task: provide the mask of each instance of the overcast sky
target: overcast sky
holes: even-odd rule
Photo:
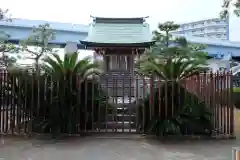
[[[221,7],[222,0],[66,0],[68,1],[60,0],[0,0],[1,4],[1,8],[9,9],[11,14],[13,18],[20,18],[29,19],[44,20],[66,22],[74,23],[87,24],[90,22],[90,15],[96,16],[115,17],[135,17],[148,16],[150,17],[148,21],[152,27],[150,28],[155,28],[157,23],[165,21],[170,20],[180,23],[183,22],[187,22],[217,17],[219,14]]]
[[[158,22],[170,21],[174,21],[177,23],[181,23],[194,21],[201,20],[218,17],[221,9],[222,1],[224,0],[68,0],[64,1],[58,0],[0,0],[1,8],[7,9],[11,12],[12,18],[17,18],[38,20],[42,20],[64,22],[83,24],[89,24],[91,21],[90,15],[94,16],[111,17],[142,17],[149,16],[148,22],[152,30],[157,27]],[[240,41],[239,31],[240,23],[235,23],[240,20],[236,18],[230,22],[230,40]],[[90,55],[88,54],[82,54],[85,55]]]

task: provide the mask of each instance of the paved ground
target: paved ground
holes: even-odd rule
[[[240,141],[217,141],[174,142],[157,142],[152,140],[140,139],[120,139],[94,138],[90,137],[88,138],[74,138],[66,140],[56,141],[31,140],[11,138],[2,138],[0,142],[0,160],[70,160],[138,160],[206,160],[231,160],[231,148],[235,146],[240,146]]]

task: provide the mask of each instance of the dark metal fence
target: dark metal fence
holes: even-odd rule
[[[207,103],[211,108],[212,106],[213,114],[213,119],[214,131],[218,134],[222,134],[229,135],[233,136],[234,132],[234,113],[233,92],[233,77],[231,73],[217,73],[213,74],[203,74],[196,76],[190,78],[190,82],[188,83],[187,88],[197,95],[200,99]]]
[[[233,135],[233,127],[232,74],[201,74],[185,80],[177,81],[164,81],[153,78],[147,78],[139,76],[129,76],[122,79],[118,76],[103,76],[100,78],[96,78],[84,80],[77,76],[64,77],[60,79],[53,77],[30,75],[25,76],[16,74],[11,75],[3,71],[0,76],[1,80],[0,88],[1,96],[0,102],[1,106],[0,115],[0,133],[11,134],[24,133],[28,134],[35,133],[64,133],[71,134],[99,132],[143,133],[170,132],[169,130],[179,130],[183,134],[201,134],[208,129],[211,135],[216,134]],[[200,130],[196,131],[192,125],[199,125]],[[196,123],[190,123],[192,121],[196,121]],[[175,128],[170,126],[175,124]],[[196,110],[193,115],[193,110]]]

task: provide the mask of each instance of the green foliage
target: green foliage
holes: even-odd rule
[[[220,14],[220,17],[223,18],[228,18],[229,16],[230,8],[234,7],[234,10],[233,11],[235,15],[239,17],[240,15],[240,0],[223,0],[222,10]]]
[[[101,70],[98,69],[99,67],[98,63],[91,63],[91,61],[90,57],[87,57],[79,61],[78,59],[78,55],[79,53],[75,52],[77,53],[72,53],[71,55],[65,54],[64,56],[64,60],[61,60],[60,56],[57,54],[52,54],[52,56],[48,56],[43,59],[43,60],[45,63],[45,65],[41,67],[44,69],[45,73],[49,75],[54,74],[54,78],[59,79],[63,78],[63,76],[74,75],[78,74],[83,80],[87,78],[90,75],[97,74],[97,75],[101,73]]]
[[[14,54],[17,52],[17,48],[12,44],[7,41],[8,40],[4,38],[0,38],[0,66],[3,67],[10,67],[14,65],[16,63],[17,59],[16,55]]]
[[[0,8],[0,21],[11,21],[9,14],[9,10],[7,9],[3,10],[5,9]]]
[[[240,98],[239,100],[240,94],[240,88],[238,87],[234,87],[233,90],[233,102],[236,108],[240,109]]]
[[[205,70],[206,69],[203,65],[202,61],[198,59],[197,60],[192,58],[188,60],[188,57],[184,56],[179,56],[175,58],[168,59],[164,61],[161,58],[161,56],[153,55],[154,56],[144,58],[138,62],[139,66],[137,70],[138,72],[147,76],[151,76],[153,75],[159,77],[160,79],[167,80],[179,80],[187,78],[193,75],[195,75]]]
[[[164,23],[163,24],[159,23],[158,28],[157,30],[153,31],[153,36],[154,34],[153,39],[154,41],[163,43],[164,46],[168,47],[171,41],[172,42],[173,42],[172,37],[170,34],[170,32],[175,30],[179,28],[181,26],[177,24],[173,24],[175,23],[171,21],[168,21]],[[159,45],[158,43],[157,45]]]
[[[15,83],[8,82],[15,85],[11,90],[14,88],[14,94],[17,98],[16,102],[19,104],[24,104],[22,109],[23,113],[31,117],[29,121],[32,125],[33,132],[48,133],[56,134],[59,133],[75,133],[85,129],[92,129],[94,124],[100,121],[102,115],[103,117],[106,110],[105,108],[106,98],[103,92],[101,91],[97,80],[89,79],[89,75],[94,74],[88,70],[91,70],[98,67],[96,64],[92,63],[87,59],[78,61],[78,53],[74,53],[66,56],[62,61],[59,56],[55,54],[52,58],[47,56],[44,60],[45,62],[43,72],[38,76],[34,70],[32,74],[31,72],[22,70],[11,70],[10,73],[11,79],[15,79]]]
[[[170,48],[176,48],[188,49],[188,50],[193,52],[197,51],[201,51],[203,54],[203,50],[207,47],[205,45],[197,44],[192,44],[187,41],[186,38],[182,37],[172,36],[171,32],[176,30],[181,26],[172,22],[166,22],[164,23],[160,23],[155,31],[153,31],[153,39],[156,43],[151,48],[151,52],[157,54],[162,54],[167,51],[164,50]],[[169,52],[168,54],[167,52],[165,56],[169,57],[168,56]],[[173,46],[174,44],[174,47]]]
[[[49,42],[55,39],[55,31],[54,33],[50,26],[50,25],[46,23],[47,24],[40,25],[36,27],[34,25],[32,32],[28,38],[20,43],[20,47],[23,52],[21,53],[25,54],[23,53],[27,53],[21,57],[25,59],[30,59],[34,60],[35,66],[35,68],[37,72],[38,75],[40,71],[39,63],[41,58],[46,55],[55,52]],[[27,56],[30,54],[32,56]]]
[[[163,134],[180,134],[184,135],[189,134],[207,134],[211,135],[212,129],[211,118],[211,114],[204,102],[200,102],[197,96],[187,91],[181,84],[181,82],[190,77],[206,70],[206,66],[207,54],[202,51],[206,47],[203,45],[193,44],[189,44],[185,38],[181,37],[172,37],[170,32],[180,27],[172,22],[167,22],[158,26],[158,31],[154,31],[154,40],[156,40],[156,44],[149,50],[145,53],[137,63],[137,72],[146,76],[155,78],[162,81],[160,88],[155,88],[153,94],[149,94],[144,102],[143,106],[140,107],[140,110],[144,110],[144,112],[139,112],[140,119],[146,121],[139,124],[141,130],[146,132],[146,128],[150,132],[158,135]]]
[[[170,32],[177,29],[180,26],[171,22],[166,22],[162,24],[159,24],[158,29],[154,33],[154,38],[153,38],[156,42],[141,58],[137,63],[137,71],[140,73],[148,76],[153,74],[157,76],[166,80],[181,79],[186,78],[201,71],[206,70],[207,54],[202,51],[206,47],[203,45],[193,44],[189,44],[185,38],[181,37],[172,37]],[[175,44],[173,46],[169,44]]]
[[[6,34],[4,31],[0,31],[0,66],[3,67],[8,67],[12,66],[16,63],[17,59],[16,52],[17,54],[18,50],[16,46],[14,44],[10,43],[9,43],[8,39],[10,38],[10,35]],[[0,9],[0,13],[1,15],[1,11]]]
[[[240,92],[240,87],[234,87],[233,90],[233,92],[238,92],[236,93]]]
[[[204,103],[199,101],[198,97],[189,92],[183,87],[178,83],[170,82],[166,82],[161,84],[160,88],[155,88],[153,93],[148,95],[143,104],[139,109],[139,114],[140,118],[146,121],[140,121],[139,126],[140,130],[150,133],[158,135],[167,135],[171,134],[184,135],[194,135],[198,134],[203,135],[211,135],[212,129],[212,121],[211,123],[212,112]]]
[[[12,91],[14,87],[14,94],[17,98],[15,101],[19,106],[24,114],[23,116],[27,117],[31,117],[31,120],[27,123],[31,124],[32,131],[38,133],[50,133],[54,134],[63,133],[76,133],[80,130],[88,129],[92,129],[94,127],[92,125],[99,121],[102,118],[99,116],[104,116],[106,110],[105,105],[106,98],[102,92],[99,88],[97,81],[93,82],[92,80],[84,80],[78,84],[77,77],[66,78],[65,80],[54,81],[52,76],[48,76],[44,75],[40,76],[23,73],[21,74],[16,74],[12,75],[10,79],[15,81],[9,82],[16,85],[10,88]],[[19,81],[16,84],[16,78]],[[94,99],[91,98],[94,94]]]

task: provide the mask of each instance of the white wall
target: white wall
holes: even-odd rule
[[[79,55],[78,58],[79,60],[89,56],[92,57],[93,57],[93,55],[94,51],[88,50],[78,50]],[[22,65],[31,65],[34,61],[30,59],[26,58],[22,57],[24,58],[18,60],[17,62]],[[64,57],[64,49],[62,48],[56,48],[57,52],[63,60]],[[27,54],[24,56],[26,56],[30,57],[31,55],[32,54]]]
[[[229,40],[232,41],[240,41],[240,17],[237,17],[235,14],[234,16],[233,9],[230,10],[229,23]]]
[[[212,72],[215,73],[218,71],[221,71],[220,67],[221,68],[227,68],[228,62],[223,60],[216,59],[212,58],[214,59],[209,59],[207,63],[208,63],[209,67],[212,68]]]

